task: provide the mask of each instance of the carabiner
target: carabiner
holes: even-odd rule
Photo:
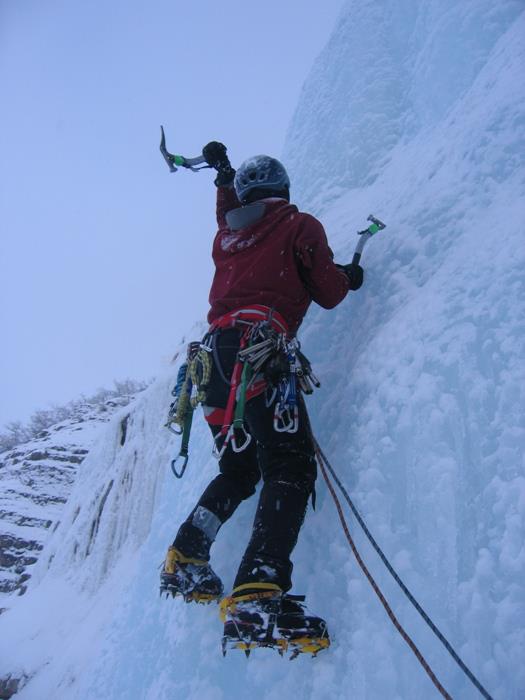
[[[284,411],[280,411],[278,405],[275,409],[273,427],[276,432],[285,433],[290,433],[292,434],[297,432],[299,424],[299,417],[298,408],[297,405],[293,407],[293,415],[292,412],[292,407],[286,407]],[[285,422],[285,417],[287,413],[288,422]]]
[[[222,431],[215,436],[214,441],[214,446],[212,451],[212,455],[217,459],[220,460],[227,448],[228,444],[232,437],[233,433],[233,427],[234,426],[230,425],[227,432],[225,436],[222,433]],[[218,445],[218,441],[222,436],[224,439],[222,446],[219,449]]]
[[[243,424],[241,427],[234,428],[232,425],[232,433],[230,439],[232,448],[234,452],[238,453],[244,451],[252,441],[252,435],[246,431],[246,429]],[[244,432],[244,442],[239,446],[238,446],[235,432],[236,430]]]
[[[175,459],[171,461],[171,467],[172,471],[176,478],[182,478],[186,469],[188,462],[189,456],[187,452],[181,451]],[[179,472],[175,466],[177,462],[181,458],[183,459],[183,463]]]

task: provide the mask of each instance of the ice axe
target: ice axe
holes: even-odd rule
[[[188,158],[181,155],[175,155],[170,153],[166,148],[165,135],[163,127],[161,124],[161,135],[160,150],[171,172],[176,172],[179,166],[196,172],[203,169],[212,167],[209,165],[205,165],[201,167],[194,167],[206,162],[202,155],[192,158]]]
[[[357,232],[360,237],[353,256],[352,262],[353,266],[359,264],[364,247],[368,240],[377,233],[387,227],[384,223],[372,215],[369,215],[366,220],[372,222],[367,229]]]

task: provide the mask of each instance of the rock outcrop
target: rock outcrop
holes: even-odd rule
[[[129,403],[131,397],[127,396],[96,404],[86,403],[78,408],[72,417],[43,431],[30,441],[0,454],[0,613],[4,610],[7,597],[11,594],[22,595],[26,590],[32,567],[36,562],[49,532],[57,527],[62,509],[68,498],[78,469],[101,430],[117,410]]]

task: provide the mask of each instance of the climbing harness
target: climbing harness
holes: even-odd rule
[[[309,395],[320,383],[305,355],[301,352],[298,340],[287,336],[287,325],[278,312],[263,306],[255,305],[226,314],[213,322],[202,342],[189,343],[186,362],[179,368],[175,387],[172,392],[174,399],[170,407],[166,427],[182,438],[180,453],[170,464],[176,478],[181,478],[185,471],[189,457],[189,442],[194,410],[199,403],[205,403],[213,364],[229,387],[227,402],[223,413],[221,427],[215,438],[213,453],[220,460],[229,444],[234,452],[243,452],[250,444],[253,438],[246,428],[244,420],[246,401],[266,391],[266,407],[275,404],[273,420],[274,429],[281,433],[296,433],[299,425],[299,391]],[[224,376],[216,350],[216,334],[222,330],[236,327],[240,334],[239,348],[230,381]]]
[[[220,458],[230,443],[234,452],[240,452],[247,448],[251,441],[251,436],[246,430],[244,423],[245,402],[265,390],[267,408],[275,402],[273,425],[277,432],[295,433],[298,429],[298,387],[306,393],[312,393],[314,386],[320,386],[319,380],[314,376],[310,363],[301,352],[298,339],[288,337],[286,323],[278,313],[266,307],[256,305],[223,316],[212,324],[211,332],[230,327],[238,327],[241,333],[239,350],[233,370],[228,398],[222,426],[215,439],[214,454]]]
[[[181,155],[175,155],[168,152],[166,148],[165,137],[163,126],[161,126],[161,137],[160,150],[171,172],[177,172],[179,166],[196,172],[203,169],[212,167],[208,165],[202,165],[202,167],[195,167],[207,162],[202,155],[192,158],[188,158]]]
[[[351,535],[338,497],[329,476],[331,476],[345,498],[364,533],[394,579],[410,602],[447,650],[454,660],[480,693],[487,700],[493,700],[492,697],[466,665],[451,645],[417,601],[400,578],[373,537],[345,488],[317,442],[310,429],[310,433],[314,446],[317,459],[323,476],[335,504],[347,540],[358,563],[395,627],[409,646],[441,695],[448,700],[452,700],[411,638],[400,623],[364,562],[359,553]]]

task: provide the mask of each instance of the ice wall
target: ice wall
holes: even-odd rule
[[[437,124],[466,92],[485,63],[496,42],[524,8],[521,0],[504,0],[495,4],[489,0],[436,0],[349,0],[344,7],[332,36],[316,62],[303,88],[296,111],[289,128],[284,157],[292,175],[292,189],[295,199],[311,209],[324,210],[336,196],[352,188],[365,186],[374,182],[390,159],[394,146],[406,143],[422,130]]]

